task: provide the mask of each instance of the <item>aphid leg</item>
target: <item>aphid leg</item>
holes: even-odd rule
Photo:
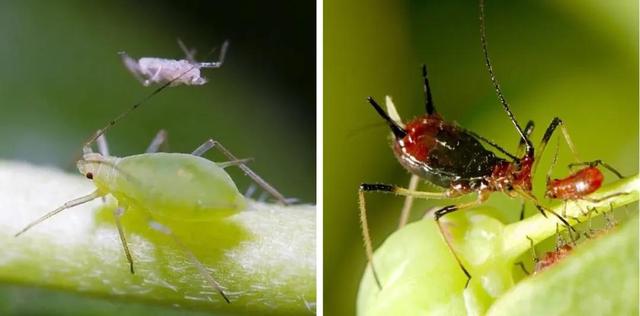
[[[99,136],[96,141],[99,153],[103,156],[105,157],[109,156],[109,150],[108,145],[105,134],[103,134]]]
[[[414,198],[413,196],[406,196],[404,201],[398,226],[398,230],[399,229],[405,226],[410,216],[411,210],[413,204]],[[412,191],[416,190],[420,178],[416,175],[412,175],[409,184],[408,189]]]
[[[529,192],[521,190],[516,190],[517,193],[522,197],[532,202],[544,217],[548,217],[547,216],[545,212],[548,212],[555,216],[558,220],[562,222],[570,231],[577,232],[574,227],[573,227],[566,221],[567,220],[552,210],[544,207],[538,203],[537,199]]]
[[[130,57],[124,52],[118,52],[125,66],[134,76],[139,82],[143,84],[145,83],[145,79],[143,78],[141,74],[142,72],[139,65],[138,61]]]
[[[530,275],[531,274],[526,268],[523,262],[521,261],[517,262],[516,261],[515,265],[518,265],[526,275]]]
[[[179,46],[183,51],[187,60],[192,63],[196,63],[195,59],[196,49],[188,49],[185,44],[184,44],[180,38],[179,39],[178,37],[177,42]]]
[[[268,192],[279,201],[282,205],[288,205],[289,203],[287,199],[273,187],[259,176],[247,166],[243,163],[241,163],[237,166],[257,184],[263,189]],[[229,159],[233,161],[238,161],[238,159],[219,142],[212,139],[210,139],[204,143],[191,153],[196,156],[201,156],[209,150],[213,148],[217,149],[224,155]]]
[[[197,268],[199,272],[207,281],[212,287],[218,291],[227,303],[231,303],[229,299],[218,282],[214,279],[206,268],[169,228],[151,219],[149,222],[150,227],[172,238],[178,247],[189,259],[193,265]]]
[[[127,259],[130,265],[130,272],[134,275],[134,265],[133,261],[123,229],[121,224],[120,217],[124,214],[125,208],[123,207],[117,207],[113,212],[114,218],[121,242]]]
[[[256,185],[252,183],[253,184],[250,184],[246,191],[244,195],[245,198],[250,198],[252,197],[256,190]]]
[[[622,196],[630,194],[630,192],[619,192],[615,193],[598,198],[594,198],[584,197],[581,199],[588,201],[592,203],[597,203],[613,198],[618,196]]]
[[[458,205],[453,205],[447,206],[438,210],[434,213],[434,217],[442,237],[447,245],[451,253],[454,257],[463,272],[466,276],[467,280],[464,288],[467,288],[469,283],[471,279],[471,275],[468,271],[464,266],[461,260],[457,254],[448,238],[444,228],[440,220],[444,215],[457,211],[461,209],[476,206],[482,203],[485,198],[484,198],[482,193],[480,193],[477,200],[471,202],[465,203]]]
[[[521,222],[524,219],[525,215],[525,208],[526,204],[523,200],[521,203],[521,209],[519,219]]]
[[[153,153],[158,152],[163,145],[167,147],[168,134],[164,129],[160,129],[147,148],[145,152],[146,153]]]
[[[261,192],[261,193],[256,200],[256,201],[261,202],[265,202],[267,198],[267,194],[266,191],[265,191]]]
[[[228,47],[229,46],[229,42],[227,39],[222,45],[220,52],[220,54],[217,62],[202,62],[198,64],[199,69],[200,68],[219,68],[223,65]]]
[[[573,142],[570,137],[567,129],[563,121],[559,118],[555,117],[551,122],[548,127],[544,134],[539,147],[538,146],[539,151],[536,155],[532,172],[532,177],[535,172],[537,165],[541,158],[547,144],[556,128],[560,126],[563,136],[571,152],[574,157],[575,161],[581,161],[578,154]]]
[[[48,213],[27,225],[27,226],[20,231],[13,236],[17,237],[22,234],[36,225],[53,216],[66,209],[79,205],[86,203],[94,199],[102,196],[103,194],[96,190],[90,194],[75,199],[67,202],[58,208]]]
[[[530,242],[530,246],[532,253],[534,261],[534,263],[538,263],[539,262],[539,258],[537,255],[535,247],[535,243],[531,237],[527,236],[526,237],[529,241]]]
[[[252,158],[247,158],[243,159],[240,159],[232,161],[220,162],[216,162],[216,163],[219,167],[224,169],[225,168],[233,166],[238,166],[252,161],[254,159]]]
[[[624,179],[624,176],[618,171],[610,165],[606,163],[605,163],[601,160],[594,160],[596,161],[586,162],[581,162],[569,164],[569,168],[574,168],[572,167],[583,165],[587,165],[591,167],[595,167],[599,165],[601,165],[606,168],[620,178],[620,179]]]
[[[359,200],[360,219],[363,239],[369,266],[370,265],[376,284],[380,290],[382,286],[373,262],[373,252],[367,217],[366,208],[365,193],[370,192],[374,192],[389,193],[404,196],[411,196],[415,198],[428,199],[440,199],[447,198],[446,193],[426,192],[415,191],[391,185],[383,184],[368,184],[364,183],[360,185],[358,194]]]
[[[160,80],[159,79],[159,75],[161,72],[163,68],[162,65],[159,65],[157,70],[156,71],[149,79],[145,80],[144,80],[143,84],[146,86],[150,85],[152,82]]]

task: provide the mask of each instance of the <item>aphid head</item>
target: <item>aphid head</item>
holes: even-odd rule
[[[82,159],[77,162],[77,167],[80,173],[89,179],[93,179],[96,174],[100,165],[105,162],[105,158],[101,154],[97,153],[85,153]]]

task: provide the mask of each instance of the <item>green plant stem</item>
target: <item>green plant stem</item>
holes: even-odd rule
[[[594,203],[583,201],[570,202],[565,205],[563,201],[550,209],[558,214],[562,214],[566,212],[566,218],[572,224],[576,222],[576,218],[580,221],[586,220],[591,216],[595,216],[612,210],[612,206],[617,207],[623,206],[638,201],[639,197],[640,177],[636,174],[635,176],[619,180],[602,188],[588,197],[596,199],[616,193],[627,192],[628,194],[614,197],[598,202]],[[521,255],[530,248],[531,244],[527,237],[531,238],[536,244],[555,234],[557,228],[561,231],[567,228],[561,222],[551,214],[547,214],[548,218],[546,218],[539,213],[524,220],[507,225],[504,231],[503,243],[504,255],[508,258],[515,259]],[[596,213],[585,214],[585,209],[593,210],[595,207]]]
[[[173,239],[149,227],[144,210],[127,209],[121,219],[135,265],[135,274],[130,273],[114,222],[113,211],[116,207],[114,199],[100,199],[68,209],[41,223],[16,239],[13,235],[30,222],[73,198],[83,195],[94,190],[92,182],[78,175],[71,175],[56,169],[36,166],[23,163],[0,161],[0,251],[0,282],[58,289],[74,292],[162,306],[178,306],[210,311],[225,311],[232,314],[312,314],[315,295],[315,205],[282,206],[274,204],[249,201],[247,209],[228,217],[206,222],[187,222],[163,221],[204,266],[207,270],[225,290],[232,302],[228,305],[209,284]]]

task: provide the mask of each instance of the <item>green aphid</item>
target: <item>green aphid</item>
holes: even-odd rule
[[[113,213],[125,254],[130,266],[130,271],[134,274],[134,264],[119,217],[129,208],[144,210],[151,228],[171,237],[207,281],[220,293],[228,304],[230,301],[222,288],[209,273],[202,264],[169,228],[155,221],[155,217],[172,220],[191,221],[207,221],[232,215],[243,210],[246,206],[245,197],[239,193],[236,185],[224,169],[230,166],[237,166],[263,189],[285,206],[290,202],[284,196],[245,165],[246,160],[239,160],[220,143],[211,139],[203,144],[190,154],[178,153],[157,153],[159,149],[166,140],[166,131],[160,130],[147,149],[146,153],[122,158],[110,156],[104,134],[110,128],[145,102],[168,87],[188,73],[189,69],[155,90],[146,97],[129,108],[90,137],[83,147],[83,158],[76,163],[80,173],[95,183],[96,190],[89,194],[67,202],[60,207],[35,220],[15,235],[17,237],[36,225],[64,210],[111,194],[118,202],[118,207]],[[216,148],[230,160],[218,163],[199,157],[212,148]],[[96,141],[100,153],[94,153],[90,146]]]
[[[129,250],[123,229],[119,219],[128,208],[144,210],[152,228],[170,236],[212,286],[221,294],[225,301],[230,302],[219,283],[213,278],[200,262],[169,228],[157,222],[153,218],[187,221],[207,221],[232,215],[243,210],[246,206],[246,200],[224,168],[236,165],[266,191],[270,193],[283,204],[289,203],[282,195],[245,165],[246,160],[239,160],[218,142],[209,140],[199,147],[192,154],[176,153],[162,153],[156,152],[166,138],[166,132],[160,131],[145,153],[121,158],[109,156],[106,141],[103,136],[96,139],[101,153],[93,153],[90,146],[85,146],[83,158],[76,164],[81,174],[92,180],[96,188],[94,192],[68,202],[31,223],[17,233],[16,237],[38,224],[64,210],[111,194],[118,202],[118,208],[114,210],[114,216],[125,254],[130,265],[131,273],[134,273],[133,259]],[[230,161],[219,163],[213,162],[199,156],[213,148],[218,148]]]

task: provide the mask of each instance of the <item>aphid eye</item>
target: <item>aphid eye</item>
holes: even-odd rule
[[[93,179],[93,174],[90,172],[89,171],[86,175],[87,178],[89,179]]]

